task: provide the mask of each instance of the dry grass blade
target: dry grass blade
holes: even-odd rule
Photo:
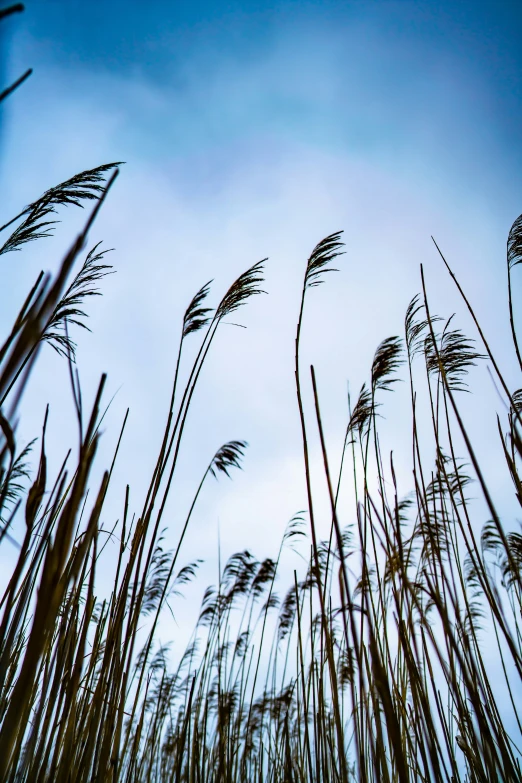
[[[209,294],[210,286],[213,281],[209,281],[197,292],[191,301],[184,315],[182,336],[185,337],[189,334],[198,331],[208,325],[210,321],[208,314],[212,312],[211,308],[201,306]]]
[[[84,208],[83,201],[97,200],[101,198],[106,190],[106,175],[112,173],[122,164],[118,162],[103,165],[80,173],[47,191],[36,201],[30,204],[20,213],[1,227],[0,232],[4,230],[18,220],[23,219],[21,223],[0,249],[0,255],[9,252],[20,249],[28,242],[52,235],[52,227],[58,222],[54,219],[47,219],[56,213],[57,207],[72,205]]]
[[[401,355],[403,350],[402,345],[402,340],[398,337],[391,337],[385,339],[378,347],[373,360],[371,374],[371,381],[373,393],[379,390],[391,390],[391,385],[400,379],[389,377],[395,373],[402,363]]]
[[[236,468],[241,469],[241,461],[244,455],[244,451],[248,444],[244,441],[231,441],[222,446],[216,453],[209,468],[210,473],[216,478],[218,473],[221,472],[230,478],[230,472],[231,468]]]
[[[263,282],[262,272],[266,258],[251,267],[245,272],[233,283],[221,301],[216,311],[216,319],[219,321],[233,312],[243,305],[251,296],[266,293],[257,287]]]
[[[42,340],[47,342],[60,354],[74,360],[76,351],[76,345],[69,336],[67,326],[72,324],[90,331],[84,320],[87,316],[82,307],[87,297],[101,295],[97,284],[106,276],[113,273],[113,269],[111,265],[100,263],[109,250],[98,250],[101,243],[97,243],[89,252],[80,270],[60,301],[56,306],[42,335]]]
[[[331,261],[343,253],[340,249],[345,245],[340,241],[340,237],[343,231],[333,233],[322,240],[317,244],[309,258],[307,264],[305,276],[305,288],[318,286],[324,281],[320,278],[324,273],[337,270],[327,266]]]

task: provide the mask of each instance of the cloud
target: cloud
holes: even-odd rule
[[[62,71],[48,63],[11,106],[3,167],[5,202],[13,213],[45,189],[78,170],[115,159],[128,161],[89,239],[116,248],[111,258],[119,273],[104,283],[104,299],[90,303],[92,335],[79,334],[79,366],[87,401],[92,399],[100,372],[109,371],[109,393],[119,391],[109,412],[98,471],[107,465],[127,405],[131,415],[106,513],[108,525],[121,514],[125,482],[130,482],[132,508],[139,510],[164,426],[183,310],[195,291],[212,277],[214,305],[232,281],[251,264],[267,255],[265,297],[257,297],[233,317],[248,329],[223,324],[202,376],[185,434],[179,473],[165,519],[172,527],[172,544],[202,473],[218,446],[235,437],[251,443],[243,474],[205,490],[181,560],[203,555],[211,562],[205,575],[215,572],[216,526],[219,518],[224,558],[240,545],[265,548],[261,555],[274,554],[289,516],[305,506],[300,435],[293,376],[295,328],[306,258],[317,241],[334,230],[345,229],[346,254],[322,287],[309,293],[303,337],[303,366],[316,365],[327,437],[337,463],[347,415],[346,381],[355,395],[368,376],[373,352],[383,337],[401,333],[405,307],[420,287],[419,262],[425,263],[434,310],[448,316],[457,309],[465,330],[471,325],[429,238],[433,232],[462,279],[511,378],[507,320],[497,318],[504,307],[504,244],[511,214],[515,218],[518,194],[512,175],[497,147],[488,147],[495,126],[480,129],[469,140],[469,150],[489,160],[465,181],[461,174],[469,169],[445,148],[453,139],[461,152],[474,122],[485,122],[480,101],[457,105],[463,89],[442,68],[430,83],[415,77],[408,91],[396,81],[378,83],[390,51],[374,64],[379,41],[358,42],[347,72],[341,36],[311,44],[304,39],[279,40],[264,57],[240,69],[231,57],[209,74],[196,61],[180,80],[182,88],[104,72]],[[46,350],[25,399],[20,434],[26,440],[39,431],[45,401],[52,400],[50,430],[56,466],[70,442],[67,434],[74,425],[65,365]],[[68,213],[56,239],[3,259],[9,265],[10,301],[0,320],[3,332],[40,267],[55,268],[83,215]],[[384,425],[387,449],[404,443],[404,417],[396,424],[393,411],[408,416],[408,389],[389,397]],[[467,410],[482,418],[495,396],[487,387],[483,398],[470,400]],[[494,420],[479,438],[483,453],[497,430]],[[397,467],[409,491],[408,447]],[[305,372],[305,397],[311,430],[315,427],[308,380]],[[399,75],[404,81],[409,64],[406,57]],[[313,462],[321,468],[316,443]],[[479,382],[488,387],[485,369]]]

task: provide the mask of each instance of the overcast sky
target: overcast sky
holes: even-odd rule
[[[340,271],[309,295],[304,334],[304,366],[316,364],[333,464],[337,463],[345,425],[347,381],[355,395],[368,375],[375,346],[386,336],[400,334],[406,305],[420,288],[419,263],[424,263],[435,311],[445,316],[459,311],[458,325],[471,332],[469,322],[430,240],[433,233],[473,300],[514,389],[520,386],[510,349],[505,299],[505,242],[510,225],[522,210],[522,120],[521,59],[522,10],[516,2],[244,2],[212,2],[29,0],[25,14],[11,20],[2,55],[5,83],[30,65],[35,72],[0,114],[1,223],[49,187],[84,169],[115,160],[127,162],[90,236],[90,245],[102,239],[118,272],[104,282],[104,297],[90,303],[92,334],[79,334],[78,362],[86,398],[91,399],[101,371],[109,372],[108,395],[118,392],[109,414],[98,468],[105,467],[127,405],[131,415],[105,523],[120,513],[125,483],[130,482],[134,509],[138,511],[162,432],[183,310],[196,290],[212,277],[214,305],[235,277],[256,261],[267,256],[265,296],[255,298],[234,318],[248,329],[224,325],[203,374],[187,429],[180,473],[169,517],[171,543],[206,464],[222,442],[239,437],[250,442],[243,472],[204,491],[182,559],[206,558],[208,579],[215,579],[218,519],[224,554],[247,547],[260,557],[274,555],[289,517],[306,506],[293,372],[295,324],[306,259],[318,239],[343,228],[347,254],[339,261]],[[39,433],[46,399],[51,400],[50,438],[60,456],[75,436],[65,365],[46,349],[24,403],[20,439]],[[55,269],[83,216],[69,211],[55,238],[2,258],[10,288],[2,297],[0,325],[4,333],[40,268]],[[465,401],[471,420],[488,421],[478,439],[486,451],[496,434],[495,409],[503,410],[483,367],[475,377],[485,394]],[[387,398],[385,429],[395,450],[409,432],[407,388]],[[411,489],[407,447],[400,467],[404,494]]]

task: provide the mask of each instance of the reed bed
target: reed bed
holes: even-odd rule
[[[187,417],[201,370],[222,321],[262,291],[264,262],[255,263],[233,283],[215,308],[209,305],[210,283],[198,290],[184,313],[166,426],[141,508],[130,509],[130,487],[122,490],[122,513],[110,536],[118,542],[110,592],[99,595],[99,565],[106,542],[100,521],[126,423],[125,418],[114,457],[97,488],[89,485],[100,436],[105,376],[101,380],[92,410],[85,409],[77,374],[71,329],[86,326],[85,304],[111,269],[98,245],[90,249],[87,235],[119,171],[117,162],[81,173],[49,190],[1,228],[0,256],[51,235],[61,207],[87,207],[88,217],[55,275],[38,276],[0,350],[0,544],[10,547],[13,522],[24,516],[25,532],[0,604],[0,781],[172,781],[176,783],[271,783],[405,781],[521,781],[522,532],[516,520],[501,520],[498,508],[506,499],[493,497],[462,414],[472,366],[487,359],[507,409],[501,417],[491,410],[515,501],[522,504],[520,467],[522,391],[510,388],[465,294],[445,259],[449,285],[456,285],[476,327],[476,340],[432,312],[421,268],[421,290],[406,310],[403,335],[383,339],[369,365],[368,381],[350,406],[340,467],[334,470],[325,438],[315,371],[301,364],[301,334],[308,299],[343,253],[340,232],[319,242],[305,264],[295,343],[296,414],[301,423],[306,509],[291,520],[274,557],[259,561],[249,552],[235,553],[222,568],[218,585],[207,588],[189,646],[174,668],[167,648],[158,643],[158,623],[178,588],[195,578],[197,564],[182,565],[178,556],[202,488],[209,477],[232,474],[241,464],[246,443],[232,440],[217,451],[204,471],[173,552],[163,550],[164,510],[176,471]],[[48,475],[45,420],[36,442],[19,451],[14,423],[23,391],[45,342],[67,362],[79,430],[79,449],[70,451],[56,475]],[[403,424],[411,454],[411,485],[399,487],[392,454],[382,452],[379,434],[381,405],[400,377],[409,387],[412,415]],[[513,362],[522,370],[512,299],[512,277],[522,260],[522,215],[514,222],[507,240],[508,317],[513,340]],[[279,573],[283,550],[298,541],[310,557],[304,575]],[[488,513],[485,525],[468,493],[471,480]],[[187,372],[183,361],[186,342],[200,340],[195,359]],[[321,474],[312,476],[311,442],[320,444]],[[328,496],[327,512],[312,491],[321,483]],[[338,503],[347,486],[354,505],[348,509]],[[313,390],[313,407],[305,413],[304,390]],[[318,534],[326,521],[330,534],[323,541]],[[284,595],[276,582],[290,577]]]

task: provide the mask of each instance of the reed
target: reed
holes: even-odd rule
[[[164,432],[141,508],[131,510],[129,486],[122,490],[122,516],[110,532],[119,545],[109,593],[99,595],[99,563],[106,541],[100,521],[127,420],[123,422],[112,461],[97,488],[89,482],[100,436],[105,376],[101,377],[93,408],[85,410],[75,364],[74,328],[87,328],[85,304],[112,270],[98,244],[89,250],[89,231],[120,170],[116,162],[81,173],[49,190],[1,227],[0,255],[22,250],[28,242],[45,240],[55,229],[57,212],[64,207],[89,207],[84,226],[54,275],[39,274],[0,350],[0,544],[13,547],[12,522],[24,516],[25,530],[0,607],[0,781],[172,781],[176,783],[372,783],[521,781],[522,532],[515,522],[504,523],[498,509],[505,496],[496,497],[473,445],[480,431],[467,430],[463,410],[473,365],[488,359],[507,408],[502,417],[490,411],[498,430],[499,450],[517,502],[522,505],[522,389],[511,389],[459,281],[439,250],[451,286],[456,285],[477,329],[476,341],[432,311],[422,268],[419,291],[406,310],[403,335],[382,340],[369,367],[368,379],[348,412],[340,467],[335,470],[322,423],[319,384],[314,369],[302,366],[300,351],[307,301],[342,252],[341,233],[333,233],[318,244],[305,264],[295,343],[296,414],[301,423],[306,509],[291,520],[274,557],[259,561],[248,551],[236,553],[222,566],[218,585],[207,588],[188,648],[176,665],[157,638],[158,622],[176,591],[196,576],[198,563],[179,564],[180,551],[204,482],[239,469],[247,443],[233,440],[219,449],[204,468],[174,551],[164,551],[164,510],[178,465],[187,418],[204,363],[223,320],[263,290],[263,262],[255,263],[233,283],[216,307],[210,307],[211,283],[198,290],[181,319],[179,345]],[[79,434],[78,452],[69,451],[56,475],[49,475],[46,456],[46,416],[40,436],[22,451],[17,445],[15,421],[20,400],[45,343],[53,347],[68,365]],[[411,403],[409,420],[401,423],[411,453],[411,483],[399,487],[392,453],[384,453],[380,437],[380,410],[399,378],[406,381]],[[522,259],[522,215],[514,222],[507,241],[507,313],[513,341],[513,359],[522,369],[514,316],[513,278]],[[289,574],[280,566],[284,550],[298,542],[309,558],[305,575]],[[468,492],[472,480],[489,516],[484,525]],[[186,341],[200,341],[191,366],[184,363]],[[312,476],[312,439],[322,456],[322,470]],[[321,483],[329,501],[326,512],[312,489]],[[287,592],[281,599],[276,592],[277,577],[287,580]],[[313,393],[311,410],[302,402],[305,387]],[[354,498],[352,507],[340,503],[340,495]],[[0,94],[6,99],[23,79]]]

